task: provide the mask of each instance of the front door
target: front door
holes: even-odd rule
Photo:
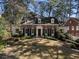
[[[41,37],[41,29],[38,29],[38,37]]]
[[[43,29],[42,31],[42,26],[37,26],[36,29],[36,37],[42,37]]]

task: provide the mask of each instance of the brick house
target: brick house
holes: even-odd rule
[[[24,22],[22,22],[21,29],[23,30],[23,34],[29,36],[40,37],[44,37],[45,35],[48,36],[53,36],[54,34],[55,27],[56,29],[58,26],[58,20],[54,17],[45,17],[41,18],[37,18],[33,20],[28,21],[26,18]]]
[[[71,18],[66,22],[65,26],[65,30],[68,30],[66,31],[72,35],[72,36],[76,36],[79,37],[79,19],[75,18]]]

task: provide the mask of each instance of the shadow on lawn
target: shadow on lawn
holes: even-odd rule
[[[42,43],[38,43],[42,40],[30,40],[28,41],[24,40],[26,41],[21,41],[17,40],[17,41],[12,40],[8,40],[7,43],[7,45],[11,45],[9,46],[11,47],[15,46],[16,48],[17,49],[10,51],[13,53],[17,56],[19,57],[20,56],[26,57],[28,59],[36,59],[34,58],[38,59],[36,58],[45,59],[79,59],[79,53],[72,50],[68,47],[66,43],[62,44],[64,45],[58,46],[53,45],[55,46],[47,46],[46,44],[50,42],[48,41],[47,41],[41,44]],[[60,43],[61,43],[61,42],[60,41]]]
[[[9,56],[5,54],[0,54],[0,59],[19,59],[17,58],[16,57],[11,55],[12,56]]]

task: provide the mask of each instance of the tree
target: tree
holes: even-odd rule
[[[41,17],[45,16],[44,15],[45,10],[46,8],[46,4],[44,2],[40,2],[39,11]]]
[[[3,37],[5,29],[5,22],[4,18],[0,17],[0,37]]]
[[[2,15],[5,19],[6,20],[7,20],[10,26],[10,32],[12,29],[13,24],[15,26],[19,24],[19,20],[20,22],[21,20],[24,16],[25,14],[26,16],[27,8],[26,6],[23,2],[23,0],[11,0],[7,1],[7,2],[5,6],[5,10],[3,15]]]
[[[55,6],[53,10],[54,16],[61,20],[62,21],[63,21],[68,18],[70,18],[70,17],[72,14],[72,1],[70,0],[54,0],[57,2],[55,2],[52,0],[51,1],[53,2],[52,5],[54,2]],[[54,9],[55,9],[55,10],[54,11]]]

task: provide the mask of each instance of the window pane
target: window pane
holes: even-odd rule
[[[74,30],[74,26],[72,26],[72,30]]]
[[[76,26],[76,30],[79,30],[79,26]]]

